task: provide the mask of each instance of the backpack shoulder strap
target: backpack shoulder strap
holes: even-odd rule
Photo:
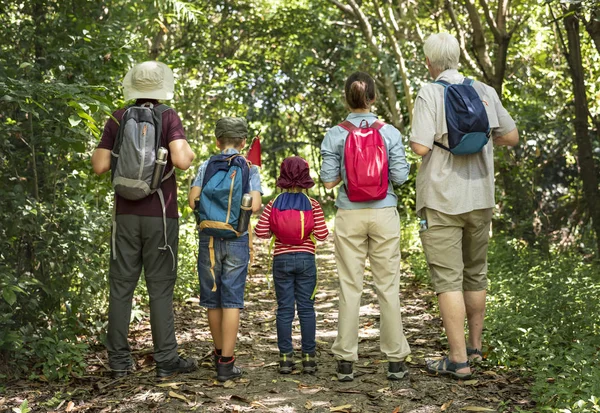
[[[444,86],[446,88],[450,86],[450,83],[446,81],[442,80],[438,80],[432,83],[437,84]]]
[[[472,86],[474,82],[474,80],[472,79],[466,78],[466,76],[463,82],[464,85],[467,85]]]
[[[162,118],[163,113],[171,109],[170,107],[164,104],[159,104],[153,107],[152,112],[156,130],[155,147],[156,151],[161,146],[162,130]]]
[[[380,130],[385,124],[386,123],[378,119],[370,125],[370,127],[376,130]]]
[[[359,128],[353,125],[350,121],[346,120],[345,121],[337,125],[343,128],[349,132],[351,132]]]

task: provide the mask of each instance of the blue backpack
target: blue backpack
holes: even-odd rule
[[[489,126],[489,122],[483,102],[473,86],[473,80],[465,78],[463,84],[451,84],[445,81],[440,80],[433,83],[444,85],[444,103],[448,133],[448,147],[445,146],[438,142],[434,142],[435,145],[447,150],[455,155],[463,155],[479,153],[488,142],[491,130]]]
[[[242,194],[249,193],[249,167],[246,159],[242,155],[236,154],[232,155],[220,154],[211,157],[208,162],[203,179],[199,205],[199,228],[202,233],[208,235],[226,239],[236,238],[243,234],[236,230],[241,211]]]

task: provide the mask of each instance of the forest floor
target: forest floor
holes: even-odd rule
[[[385,374],[387,363],[380,351],[378,338],[379,312],[375,293],[367,266],[360,318],[359,362],[355,363],[355,379],[351,382],[338,382],[335,373],[335,360],[330,350],[337,331],[338,284],[332,242],[321,243],[318,255],[319,287],[316,299],[317,321],[317,345],[319,369],[315,375],[302,374],[280,375],[277,368],[278,355],[276,343],[275,313],[276,307],[274,291],[268,289],[264,274],[266,267],[266,243],[255,240],[255,262],[248,280],[246,294],[246,309],[242,312],[239,339],[236,351],[237,362],[245,371],[242,378],[222,383],[217,382],[210,360],[212,345],[205,312],[194,299],[176,306],[176,328],[181,354],[200,359],[200,368],[195,372],[163,380],[155,379],[150,327],[147,319],[132,323],[130,337],[137,368],[134,374],[117,380],[111,379],[107,366],[106,350],[99,346],[88,356],[88,376],[72,379],[67,383],[48,383],[25,381],[8,383],[5,394],[0,394],[0,411],[15,412],[25,399],[32,412],[287,412],[411,412],[415,413],[450,412],[535,411],[535,405],[530,399],[527,382],[516,373],[492,367],[484,362],[475,368],[476,374],[472,380],[460,381],[429,375],[425,369],[425,359],[443,356],[446,345],[441,333],[441,321],[437,313],[435,295],[428,287],[416,284],[410,274],[403,274],[401,289],[404,327],[412,352],[407,361],[410,371],[409,377],[399,381],[388,381]],[[299,348],[300,339],[299,327],[295,320],[294,345]]]

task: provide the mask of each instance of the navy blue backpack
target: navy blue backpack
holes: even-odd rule
[[[434,142],[435,145],[447,150],[455,155],[463,155],[479,153],[488,142],[491,130],[489,126],[489,122],[484,105],[480,97],[472,85],[474,80],[466,78],[462,84],[451,84],[445,81],[440,80],[433,83],[444,85],[444,103],[448,133],[448,147],[445,146],[438,142]]]

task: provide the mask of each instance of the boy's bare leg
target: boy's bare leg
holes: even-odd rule
[[[222,355],[224,357],[233,357],[239,327],[240,309],[236,308],[223,308],[222,311],[221,331]]]
[[[219,308],[213,309],[208,309],[208,321],[215,349],[222,349],[223,343],[222,318],[223,320],[223,309]]]

